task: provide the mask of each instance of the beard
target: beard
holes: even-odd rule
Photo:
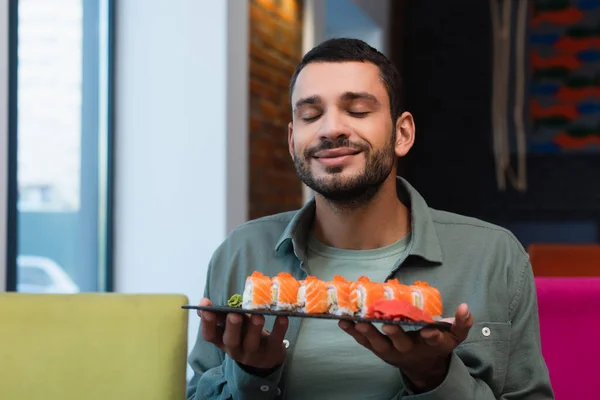
[[[302,182],[324,198],[332,205],[344,209],[361,207],[369,203],[379,191],[382,184],[389,176],[393,169],[396,160],[395,147],[396,133],[394,129],[391,139],[383,149],[372,151],[366,144],[350,142],[345,136],[335,140],[326,139],[320,142],[317,146],[307,149],[301,158],[298,154],[294,154],[294,164],[298,175]],[[366,159],[364,170],[359,174],[352,176],[343,176],[344,167],[336,166],[325,167],[326,176],[322,178],[315,177],[309,166],[309,162],[317,152],[337,148],[349,148],[360,150]]]

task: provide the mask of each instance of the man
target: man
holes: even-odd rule
[[[203,305],[224,304],[233,293],[242,293],[246,277],[256,269],[271,277],[284,270],[301,280],[309,274],[327,280],[338,274],[352,281],[362,274],[380,283],[392,277],[409,284],[421,279],[440,289],[447,317],[454,317],[451,333],[429,329],[409,334],[394,326],[383,326],[380,330],[371,324],[309,319],[255,316],[245,318],[239,314],[220,315],[200,311],[201,329],[189,361],[195,373],[188,387],[187,399],[423,399],[428,400],[553,399],[547,368],[541,354],[535,287],[528,255],[510,232],[482,221],[432,209],[409,183],[395,175],[397,158],[406,155],[415,141],[415,125],[411,114],[400,109],[400,79],[393,65],[380,53],[360,40],[334,39],[321,44],[305,55],[292,77],[289,94],[294,117],[288,128],[289,150],[300,179],[315,191],[315,197],[300,210],[253,220],[235,229],[215,252],[209,267]]]

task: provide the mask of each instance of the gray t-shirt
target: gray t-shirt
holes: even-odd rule
[[[386,363],[358,343],[353,338],[338,327],[337,321],[306,318],[302,322],[294,354],[290,367],[287,398],[292,400],[313,398],[315,393],[319,393],[319,399],[333,400],[338,399],[392,399],[400,390],[400,372],[394,367]],[[345,250],[326,246],[310,235],[307,245],[307,267],[309,274],[326,281],[331,280],[336,274],[352,281],[363,275],[374,281],[383,282],[395,264],[407,250],[411,234],[388,246],[372,250]]]

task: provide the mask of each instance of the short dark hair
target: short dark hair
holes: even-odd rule
[[[350,38],[335,38],[324,41],[306,53],[296,68],[291,78],[289,90],[289,95],[290,103],[297,78],[299,74],[305,66],[311,63],[322,62],[369,62],[374,64],[379,68],[380,76],[386,88],[388,94],[390,105],[390,110],[393,123],[395,123],[397,119],[402,113],[401,100],[401,79],[400,74],[395,66],[385,55],[362,40]]]

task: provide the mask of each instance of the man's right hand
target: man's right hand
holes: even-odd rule
[[[212,312],[197,310],[201,320],[201,334],[204,340],[211,343],[229,355],[229,357],[244,366],[263,371],[271,370],[284,363],[286,355],[286,348],[283,342],[288,326],[288,317],[277,317],[272,332],[268,333],[263,328],[265,321],[263,315],[255,315],[247,316],[242,314],[230,313],[225,316]],[[205,298],[200,301],[200,306],[212,306],[211,301]]]

